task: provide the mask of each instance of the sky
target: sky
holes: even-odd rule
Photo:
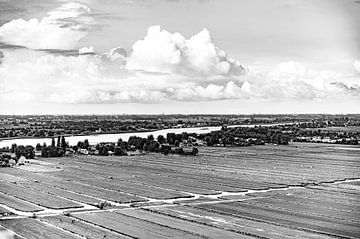
[[[360,1],[353,0],[190,0],[40,0],[0,0],[0,114],[168,114],[181,113],[186,114],[199,113],[229,114],[338,113],[360,113]]]

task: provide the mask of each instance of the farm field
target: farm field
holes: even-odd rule
[[[245,147],[199,147],[199,156],[188,156],[153,154],[134,156],[80,156],[56,158],[37,158],[28,165],[11,168],[0,168],[0,227],[14,232],[17,238],[57,238],[289,238],[360,238],[360,146],[300,143],[292,143],[288,146],[269,145]]]

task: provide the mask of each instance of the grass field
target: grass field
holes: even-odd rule
[[[57,158],[38,158],[29,165],[12,168],[0,168],[0,226],[15,232],[19,238],[217,238],[360,238],[360,180],[360,167],[359,146],[349,146],[301,143],[294,143],[288,146],[265,146],[213,148],[207,147],[199,148],[200,156],[186,156],[153,154],[121,157],[81,156]],[[100,206],[103,201],[108,203]]]

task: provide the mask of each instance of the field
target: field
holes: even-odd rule
[[[80,156],[57,158],[38,158],[27,165],[13,168],[0,168],[0,228],[5,228],[14,232],[18,238],[222,238],[360,238],[360,146],[352,146],[302,143],[293,143],[288,146],[263,145],[242,148],[236,147],[207,147],[199,148],[200,156],[186,156],[154,154],[121,157]]]

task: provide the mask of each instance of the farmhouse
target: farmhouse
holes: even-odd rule
[[[11,158],[10,160],[9,158],[8,164],[10,167],[13,166],[17,165],[16,164],[16,163],[15,159]]]
[[[78,153],[84,155],[88,155],[89,153],[87,149],[80,148],[79,150],[78,148]]]
[[[26,160],[26,158],[22,155],[18,160],[18,165],[24,165]]]

